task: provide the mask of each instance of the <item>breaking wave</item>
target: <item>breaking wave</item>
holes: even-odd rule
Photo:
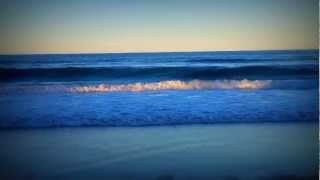
[[[310,80],[249,80],[245,79],[241,80],[218,80],[208,81],[196,79],[191,81],[173,80],[169,80],[163,81],[123,83],[119,84],[111,83],[94,83],[96,82],[76,84],[72,83],[40,83],[35,84],[33,83],[1,84],[0,82],[0,94],[21,93],[53,93],[57,92],[76,93],[90,93],[99,92],[103,93],[112,92],[133,92],[156,91],[174,90],[178,91],[185,90],[207,90],[224,89],[247,90],[255,90],[260,89],[267,90],[273,89],[294,90],[317,89],[319,86],[318,81]]]
[[[210,81],[193,80],[191,81],[182,81],[178,80],[164,81],[149,83],[143,83],[121,84],[115,84],[111,85],[105,84],[93,85],[87,86],[71,87],[70,90],[72,92],[79,92],[83,93],[96,92],[107,92],[130,91],[136,92],[141,91],[148,91],[171,90],[182,90],[205,89],[257,89],[264,88],[269,86],[271,82],[270,80],[256,80],[252,81],[244,79],[245,80],[232,80]]]
[[[9,68],[0,68],[0,82],[22,81],[63,82],[105,80],[134,79],[139,81],[144,79],[155,78],[160,81],[163,80],[169,80],[173,79],[178,80],[190,80],[194,79],[207,80],[230,79],[248,79],[252,78],[257,79],[262,79],[266,77],[273,79],[277,79],[283,77],[289,78],[290,77],[295,79],[301,76],[315,77],[318,73],[318,67],[315,65],[252,65],[248,66],[226,67],[217,66],[201,67],[191,67],[187,66],[183,67],[103,67],[99,68],[89,67],[82,68],[78,67],[54,68],[33,68],[29,69]]]

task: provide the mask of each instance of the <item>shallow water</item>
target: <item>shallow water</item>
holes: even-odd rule
[[[202,90],[180,91],[133,92],[89,93],[64,93],[26,94],[0,95],[0,128],[48,127],[83,126],[135,126],[158,125],[191,124],[234,123],[257,122],[316,122],[318,115],[318,91],[314,89],[309,90]]]
[[[102,127],[80,128],[37,129],[29,130],[6,130],[0,131],[0,178],[12,179],[112,179],[214,179],[290,179],[302,177],[309,178],[317,176],[318,170],[318,123],[260,123],[258,124],[227,124],[205,125],[169,126],[143,127]]]

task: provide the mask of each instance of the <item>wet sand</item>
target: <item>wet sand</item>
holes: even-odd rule
[[[262,123],[260,124],[227,124],[171,126],[137,127],[95,127],[15,130],[0,130],[0,179],[138,179],[160,179],[164,180],[179,179],[318,179],[318,123]]]

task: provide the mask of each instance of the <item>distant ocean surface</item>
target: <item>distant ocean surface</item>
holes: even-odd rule
[[[73,126],[138,126],[161,125],[193,124],[283,122],[318,122],[318,50],[291,50],[289,51],[250,51],[228,52],[194,52],[160,53],[126,53],[90,54],[32,55],[0,55],[0,128],[58,127]]]

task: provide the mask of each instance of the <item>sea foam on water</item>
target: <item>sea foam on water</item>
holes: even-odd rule
[[[267,87],[271,84],[271,80],[256,80],[252,81],[246,79],[242,80],[228,80],[206,81],[196,80],[188,81],[172,80],[164,81],[149,83],[142,83],[120,84],[112,84],[114,85],[104,84],[84,86],[73,87],[69,89],[72,92],[81,92],[85,93],[92,92],[106,92],[129,91],[135,91],[133,92],[142,91],[147,91],[170,90],[182,90],[205,89],[258,89]]]

